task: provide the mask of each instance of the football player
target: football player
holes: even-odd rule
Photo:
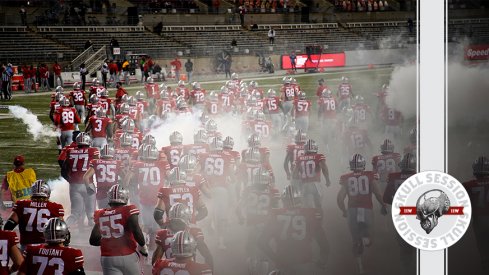
[[[138,222],[139,210],[133,204],[128,204],[129,196],[128,191],[120,185],[115,185],[110,188],[108,193],[109,201],[109,207],[95,211],[95,224],[92,229],[89,241],[90,245],[95,246],[100,246],[101,254],[101,265],[104,274],[141,274],[140,265],[140,257],[137,252],[146,257],[148,256],[148,248],[145,242],[144,236]]]
[[[183,144],[182,146],[183,140],[183,136],[180,132],[176,131],[172,132],[169,137],[170,145],[161,148],[161,152],[167,157],[165,158],[169,160],[170,168],[171,169],[178,166],[179,161],[182,155],[184,148]]]
[[[81,90],[78,83],[78,85],[73,85],[73,89],[69,94],[71,105],[74,106],[80,118],[85,118],[85,108],[87,104],[87,100],[86,96],[85,91]]]
[[[233,150],[234,148],[234,140],[231,136],[227,136],[223,141],[223,151],[227,152],[229,154],[234,158],[236,166],[238,166],[240,162],[241,158],[240,153],[237,151]]]
[[[181,274],[211,275],[213,274],[212,269],[209,265],[198,263],[193,260],[196,253],[197,242],[189,231],[178,231],[171,240],[171,248],[174,258],[172,259],[159,260],[155,262],[152,272],[153,275],[168,274]]]
[[[83,177],[84,182],[88,185],[92,184],[92,181],[94,174],[97,185],[96,190],[96,198],[99,209],[106,208],[108,207],[108,200],[107,193],[110,188],[114,185],[118,183],[119,178],[123,178],[123,174],[122,174],[124,170],[121,161],[114,159],[114,148],[107,144],[102,147],[100,154],[100,159],[94,159],[90,161],[89,168],[85,173]]]
[[[382,116],[383,120],[385,126],[384,135],[385,136],[394,140],[400,138],[402,133],[402,125],[404,121],[404,117],[400,111],[394,108],[386,107],[388,108],[385,108]]]
[[[237,210],[237,214],[240,225],[246,220],[247,230],[247,243],[246,247],[249,257],[247,260],[249,267],[250,274],[265,274],[268,270],[268,263],[265,256],[261,254],[258,248],[258,238],[263,232],[263,227],[269,217],[269,213],[272,208],[278,208],[278,206],[280,195],[278,190],[273,187],[272,182],[272,177],[268,169],[260,168],[253,177],[253,182],[245,188],[238,204]],[[244,217],[242,212],[245,212]]]
[[[61,175],[69,182],[70,190],[71,216],[67,218],[67,223],[70,225],[78,224],[79,226],[83,225],[83,213],[84,208],[87,217],[89,226],[93,225],[93,215],[95,208],[95,189],[93,185],[86,185],[83,180],[83,176],[88,169],[91,160],[99,157],[99,149],[92,147],[90,147],[91,139],[87,133],[80,133],[76,138],[77,148],[71,148],[66,151],[66,159],[63,164]]]
[[[201,129],[195,134],[194,135],[194,144],[189,144],[184,146],[183,153],[184,155],[190,154],[197,155],[201,153],[207,153],[209,149],[207,132],[205,130]]]
[[[171,248],[171,238],[179,231],[187,230],[193,236],[196,241],[196,248],[204,258],[206,263],[211,267],[213,266],[213,259],[208,247],[204,240],[204,236],[202,230],[199,228],[191,225],[192,214],[189,206],[178,202],[171,206],[168,212],[168,220],[165,224],[165,229],[160,230],[157,232],[156,241],[157,247],[153,254],[152,259],[153,264],[158,260],[164,257],[168,259],[174,258]]]
[[[352,105],[352,109],[354,114],[354,116],[361,128],[367,129],[370,124],[372,115],[370,110],[370,106],[369,105],[365,103],[363,96],[357,95],[355,98],[355,104]]]
[[[107,115],[106,111],[101,107],[99,107],[94,116],[89,117],[88,123],[85,130],[85,133],[89,133],[92,139],[92,146],[100,149],[107,144],[108,140],[112,139],[113,130],[112,127],[112,120]]]
[[[167,213],[172,206],[177,203],[182,203],[189,207],[191,215],[191,223],[195,224],[196,222],[205,218],[208,212],[206,206],[201,198],[201,193],[198,186],[187,186],[186,182],[187,176],[185,172],[178,167],[174,167],[169,173],[168,176],[169,186],[161,187],[158,192],[158,200],[153,212],[155,221],[161,226],[163,226],[165,222],[163,218],[165,212]]]
[[[219,100],[221,105],[221,107],[224,113],[229,113],[233,111],[234,104],[234,100],[235,98],[228,88],[223,86],[222,88],[221,86],[221,92],[219,96]]]
[[[179,80],[177,84],[177,87],[175,88],[175,92],[177,96],[182,96],[186,102],[188,101],[190,97],[190,93],[189,89],[185,86],[186,84],[183,80]]]
[[[322,78],[318,80],[318,86],[316,90],[316,95],[318,98],[318,99],[322,97],[322,94],[324,90],[329,90],[329,88],[326,84],[325,80]]]
[[[298,156],[300,156],[304,154],[304,144],[305,144],[307,140],[307,133],[301,130],[298,130],[295,135],[294,138],[294,143],[292,144],[287,145],[286,151],[286,155],[285,157],[283,166],[287,176],[287,179],[290,180],[291,178],[291,171],[293,168],[292,164],[294,163]]]
[[[218,245],[220,249],[226,249],[224,242],[224,234],[228,221],[228,215],[227,211],[232,201],[231,196],[233,195],[231,183],[235,183],[234,178],[235,164],[234,157],[223,150],[223,141],[215,136],[210,145],[210,153],[199,154],[199,162],[202,167],[203,175],[209,183],[211,189],[214,205],[213,209],[216,211],[213,216],[215,218],[214,223],[216,227],[219,237]]]
[[[300,155],[295,159],[293,173],[293,179],[299,183],[302,189],[302,193],[305,199],[304,206],[311,208],[316,208],[321,209],[321,198],[318,189],[318,185],[321,181],[321,173],[325,179],[327,188],[331,185],[328,168],[326,162],[326,157],[322,154],[318,154],[318,147],[315,141],[310,139],[304,144],[304,155]]]
[[[262,168],[268,171],[270,175],[270,184],[274,185],[275,182],[273,172],[272,166],[268,163],[262,163],[261,156],[258,148],[250,148],[246,150],[243,156],[244,160],[238,167],[236,173],[238,178],[239,184],[236,185],[237,197],[240,198],[241,189],[242,190],[252,185],[254,177],[258,172]]]
[[[100,106],[104,108],[105,111],[106,109],[107,115],[108,116],[115,116],[116,112],[115,111],[115,107],[113,103],[111,98],[109,98],[109,94],[108,90],[102,87],[102,89],[100,93],[99,102]]]
[[[151,100],[151,99],[155,99],[156,95],[158,94],[159,88],[158,84],[156,83],[154,83],[154,81],[152,77],[148,77],[146,81],[145,88],[146,93],[146,97]]]
[[[282,196],[283,208],[271,209],[263,233],[258,240],[258,246],[273,262],[278,269],[285,274],[324,274],[324,270],[320,271],[316,270],[320,266],[323,270],[327,261],[329,250],[329,245],[324,230],[321,226],[322,217],[318,209],[312,208],[304,208],[303,203],[304,199],[299,187],[289,185],[285,187]],[[315,241],[319,247],[320,253],[318,263],[312,263],[313,253],[312,241]],[[276,243],[274,250],[270,244],[273,239]]]
[[[115,147],[118,147],[119,141],[120,143],[120,138],[124,133],[128,133],[132,135],[133,137],[132,142],[132,147],[136,149],[138,149],[143,137],[142,133],[136,127],[134,120],[130,118],[126,118],[123,122],[121,126],[121,129],[117,130],[116,131],[114,135],[114,141]]]
[[[245,161],[245,154],[247,149],[250,148],[258,148],[259,151],[261,156],[262,163],[269,163],[270,151],[270,149],[266,147],[261,147],[261,139],[259,135],[255,133],[250,135],[249,135],[247,140],[248,144],[248,148],[243,150],[241,155],[243,156],[243,161]]]
[[[48,184],[42,180],[37,180],[32,184],[31,191],[32,195],[30,200],[18,200],[13,207],[12,212],[4,226],[4,230],[12,231],[19,224],[20,242],[22,250],[25,250],[26,245],[31,244],[40,244],[45,242],[43,233],[44,227],[48,219],[52,217],[58,217],[62,219],[64,215],[64,210],[62,205],[54,202],[49,201],[51,190]]]
[[[212,119],[210,119],[206,122],[205,126],[205,130],[206,130],[209,141],[216,137],[220,139],[222,138],[222,133],[219,132],[218,129],[217,123]]]
[[[351,104],[351,100],[354,96],[352,92],[352,87],[347,77],[343,76],[341,82],[338,87],[337,96],[339,105],[337,109],[342,110],[350,108]]]
[[[219,96],[216,91],[212,91],[210,94],[208,99],[206,100],[205,105],[206,114],[213,116],[216,116],[222,114],[223,112],[222,106],[219,100]],[[201,122],[204,124],[205,126],[205,122]]]
[[[70,232],[66,223],[61,218],[50,218],[43,229],[45,243],[38,245],[29,245],[24,254],[25,259],[19,269],[19,275],[38,274],[57,274],[84,275],[84,258],[81,250],[75,248],[69,247],[70,239]]]
[[[260,110],[258,110],[255,115],[254,119],[249,121],[247,125],[248,129],[247,133],[254,133],[258,134],[261,138],[265,140],[269,140],[271,138],[272,124],[270,121],[266,120],[265,114]]]
[[[59,128],[61,132],[60,139],[62,148],[71,143],[72,139],[73,131],[78,129],[78,125],[81,121],[80,117],[79,117],[78,113],[74,107],[70,107],[70,103],[68,98],[64,97],[60,99],[60,107],[56,111],[54,115],[54,122]]]
[[[409,133],[409,141],[408,145],[405,146],[404,150],[404,154],[409,153],[416,155],[417,153],[417,130],[415,127],[411,129]]]
[[[22,263],[24,259],[20,250],[17,245],[19,244],[19,238],[15,232],[3,230],[4,221],[0,216],[0,242],[2,245],[2,249],[3,255],[2,259],[5,263],[0,264],[0,274],[10,274],[16,271]],[[13,263],[9,269],[8,262],[10,258]]]
[[[400,170],[399,172],[393,172],[388,174],[387,181],[387,185],[383,195],[383,201],[387,204],[392,205],[394,196],[397,190],[401,185],[405,181],[411,176],[415,174],[417,169],[416,159],[415,155],[408,153],[403,156],[403,158],[399,164]],[[399,243],[400,249],[400,258],[402,266],[401,270],[403,275],[414,274],[415,272],[414,268],[416,267],[416,250],[412,246],[407,243],[397,234],[395,234],[396,238]]]
[[[125,184],[127,187],[132,182],[137,183],[138,187],[139,204],[141,208],[142,219],[144,227],[144,232],[149,235],[150,244],[152,245],[154,241],[157,225],[153,217],[154,207],[158,200],[156,194],[165,184],[165,176],[170,169],[169,163],[165,160],[160,158],[160,154],[156,146],[150,145],[145,145],[139,156],[141,160],[132,163],[131,168],[126,177]],[[133,181],[132,177],[137,178],[137,180]]]
[[[373,212],[372,193],[381,205],[381,214],[386,215],[387,211],[378,183],[378,175],[372,171],[365,171],[366,162],[363,156],[359,154],[354,154],[350,160],[350,173],[345,174],[340,177],[340,182],[341,188],[337,196],[337,203],[339,208],[342,212],[344,217],[348,218],[348,225],[353,241],[353,252],[357,262],[359,273],[364,273],[362,257],[364,248],[370,246],[372,242],[370,231],[373,221]],[[344,201],[348,196],[348,209],[345,208]]]
[[[173,112],[176,108],[176,102],[174,98],[170,97],[169,93],[165,90],[160,91],[160,97],[156,102],[156,109],[155,114],[160,116],[165,112],[169,112],[169,113]]]
[[[387,176],[391,173],[398,172],[399,164],[401,157],[399,153],[394,152],[394,145],[391,140],[385,139],[380,147],[381,155],[374,156],[372,159],[372,163],[373,171],[379,175],[379,178],[381,190],[385,190],[384,189],[386,185]]]
[[[192,90],[190,93],[190,103],[195,109],[200,111],[204,110],[205,99],[206,93],[205,89],[202,89],[201,86],[199,82],[193,82],[192,85]]]
[[[274,129],[273,133],[277,134],[279,133],[278,128],[279,130],[282,125],[283,121],[282,116],[282,105],[280,99],[277,95],[275,90],[271,89],[269,89],[267,93],[267,98],[263,99],[264,105],[264,112],[269,115],[272,123],[272,129]]]
[[[136,107],[138,111],[138,113],[143,114],[147,113],[148,114],[152,114],[154,109],[151,103],[151,101],[146,100],[145,96],[141,91],[137,91],[135,95],[136,103]]]
[[[475,179],[464,182],[463,185],[470,196],[472,208],[472,223],[481,262],[482,271],[485,273],[489,272],[489,248],[488,241],[489,239],[487,233],[489,229],[489,204],[487,199],[489,192],[489,159],[484,156],[479,156],[473,163],[472,168]]]
[[[86,116],[84,122],[86,124],[91,116],[95,114],[97,109],[102,106],[99,103],[99,98],[95,95],[93,95],[89,97],[89,102],[86,107]]]
[[[210,199],[210,195],[209,186],[207,180],[203,176],[200,171],[200,166],[196,155],[188,154],[190,155],[185,155],[180,159],[178,167],[186,173],[185,184],[189,187],[198,187],[203,194]]]
[[[321,96],[318,100],[318,119],[321,124],[321,129],[324,134],[323,134],[328,145],[329,145],[334,137],[335,127],[337,123],[336,120],[337,111],[336,106],[337,108],[337,103],[336,99],[332,93],[329,89],[322,90]]]
[[[284,82],[282,88],[281,86],[280,98],[282,103],[283,109],[283,114],[287,116],[291,111],[293,107],[293,103],[295,99],[297,96],[294,86],[291,85],[291,78],[286,76],[283,81]]]
[[[346,155],[351,155],[355,153],[360,153],[366,155],[370,155],[372,145],[368,135],[367,129],[360,129],[356,120],[353,118],[348,122],[348,126],[343,133],[343,138],[342,138],[345,151]]]
[[[306,132],[307,132],[309,127],[309,116],[312,105],[311,101],[307,99],[306,98],[306,93],[304,92],[300,92],[298,98],[299,99],[294,100],[292,111],[292,116],[295,120],[297,130],[302,130]]]

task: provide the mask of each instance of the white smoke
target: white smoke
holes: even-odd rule
[[[48,179],[47,182],[51,189],[51,193],[50,200],[59,203],[64,206],[65,214],[65,218],[69,216],[71,212],[71,208],[69,192],[69,184],[64,178],[60,176],[59,178],[55,179]]]
[[[175,131],[180,132],[183,136],[183,144],[193,144],[193,136],[196,131],[200,128],[202,128],[199,119],[200,113],[195,113],[191,115],[176,115],[171,113],[165,123],[160,120],[156,121],[155,125],[158,125],[152,129],[149,133],[155,137],[156,141],[156,146],[159,148],[170,145],[169,138],[170,134]]]
[[[416,86],[416,64],[406,64],[404,65],[396,66],[393,71],[389,82],[390,90],[386,100],[388,105],[398,110],[403,114],[405,118],[410,118],[416,116],[416,99],[417,95]]]
[[[50,138],[58,136],[57,132],[50,127],[51,126],[44,125],[39,121],[38,117],[29,110],[23,107],[19,106],[9,106],[9,110],[12,115],[17,119],[21,119],[23,123],[27,125],[27,129],[29,133],[34,137],[34,141],[42,140],[40,141],[48,142]]]

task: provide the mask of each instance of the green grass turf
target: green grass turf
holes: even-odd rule
[[[8,111],[2,110],[0,114],[0,175],[3,175],[12,168],[12,161],[14,157],[19,154],[23,154],[26,158],[26,166],[35,168],[40,179],[57,178],[59,175],[59,168],[57,162],[57,157],[58,153],[54,139],[47,142],[41,141],[33,141],[32,137],[27,131],[27,127],[19,120],[13,118],[7,115]],[[366,70],[321,74],[302,74],[294,76],[300,85],[302,90],[306,92],[313,100],[312,118],[311,125],[314,125],[315,111],[316,106],[315,101],[315,96],[318,80],[323,78],[334,93],[343,75],[349,77],[351,83],[355,94],[359,94],[364,96],[366,102],[374,108],[377,100],[373,93],[377,92],[384,83],[388,83],[393,68],[384,68],[386,69]],[[22,97],[16,97],[14,93],[12,101],[1,102],[2,105],[18,105],[29,109],[32,113],[36,114],[41,122],[49,128],[51,124],[48,116],[49,112],[49,108],[50,96],[46,94],[42,95],[33,95]],[[259,86],[265,90],[272,87],[278,91],[281,85],[281,80],[282,76],[278,77],[257,80]],[[215,83],[203,83],[201,86],[207,90],[217,90],[223,85],[225,81]],[[144,91],[140,85],[126,88],[130,94],[134,94],[138,90]],[[115,89],[109,89],[111,95],[113,96]],[[252,79],[245,79],[246,83]],[[80,129],[85,128],[82,124]]]

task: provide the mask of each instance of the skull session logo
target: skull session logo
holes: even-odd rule
[[[447,248],[457,242],[463,235],[469,226],[471,215],[471,208],[469,196],[461,183],[451,176],[442,172],[434,171],[425,171],[412,176],[402,183],[395,194],[392,206],[392,218],[397,231],[402,238],[411,245],[419,249],[426,250],[439,250]]]

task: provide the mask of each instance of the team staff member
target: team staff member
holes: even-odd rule
[[[35,171],[31,168],[25,168],[24,165],[25,159],[23,155],[19,155],[14,158],[13,165],[14,163],[14,169],[6,174],[3,181],[2,186],[2,195],[1,197],[2,201],[10,200],[14,202],[21,199],[30,199],[31,189],[32,184],[36,181],[36,175]]]

